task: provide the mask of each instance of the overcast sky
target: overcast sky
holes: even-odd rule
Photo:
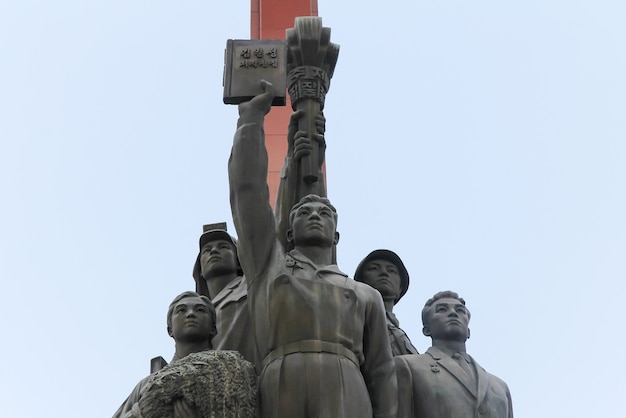
[[[436,291],[450,289],[461,293],[473,315],[468,350],[484,368],[509,383],[516,417],[539,418],[623,417],[625,362],[611,356],[626,344],[624,317],[626,262],[626,2],[620,0],[433,1],[421,0],[319,0],[319,13],[341,50],[326,103],[328,192],[339,213],[338,267],[352,275],[360,259],[375,248],[396,250],[410,271],[411,287],[394,311],[417,348],[423,352],[431,342],[421,334],[420,308]],[[228,38],[249,39],[249,1],[77,0],[0,0],[0,263],[3,372],[0,381],[0,418],[110,417],[138,381],[149,372],[149,359],[158,355],[171,359],[174,341],[167,337],[165,315],[172,297],[194,286],[191,274],[202,224],[226,221],[232,232],[226,166],[237,118],[237,107],[222,105],[223,52]]]

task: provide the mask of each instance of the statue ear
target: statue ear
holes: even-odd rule
[[[339,241],[340,236],[339,232],[336,231],[334,235],[334,245],[337,245]]]
[[[293,240],[293,233],[292,229],[288,229],[286,234],[287,236],[287,242],[292,242]]]
[[[425,325],[422,330],[424,335],[428,337],[432,336],[431,335],[431,332],[429,326]]]
[[[467,332],[468,336],[467,334],[467,339],[471,338],[470,337],[470,329],[468,328]]]
[[[168,335],[173,338],[174,338],[173,335],[173,334],[170,327],[168,325],[167,329]]]

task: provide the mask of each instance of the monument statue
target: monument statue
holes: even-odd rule
[[[330,29],[322,27],[319,17],[296,18],[295,28],[287,30],[287,40],[229,41],[227,47],[224,103],[238,104],[239,117],[228,164],[231,210],[239,241],[228,234],[225,223],[204,226],[193,271],[197,292],[180,293],[169,305],[166,330],[175,341],[175,354],[169,365],[159,357],[151,375],[141,380],[112,418],[245,418],[259,416],[263,418],[367,418],[455,418],[460,417],[513,418],[511,397],[506,383],[482,369],[466,351],[470,314],[463,299],[451,291],[439,292],[427,301],[422,311],[423,333],[433,341],[426,353],[419,355],[393,313],[394,306],[408,290],[410,276],[400,257],[391,250],[374,250],[361,261],[352,280],[336,266],[335,246],[338,242],[337,211],[326,196],[323,169],[326,145],[323,109],[339,48],[330,42]],[[270,206],[267,182],[268,160],[263,123],[272,106],[286,103],[285,87],[289,93],[293,109],[287,133],[288,149],[274,212]],[[279,92],[267,78],[278,80]]]
[[[254,356],[256,352],[247,302],[247,284],[238,260],[237,247],[237,242],[226,230],[226,223],[204,225],[204,231],[199,240],[199,251],[193,270],[193,276],[196,283],[196,292],[210,298],[215,308],[217,320],[217,332],[212,341],[213,347],[217,350],[232,350],[239,351],[245,359],[253,363],[255,362]]]
[[[392,251],[383,249],[370,252],[359,264],[354,275],[354,279],[369,285],[379,291],[383,299],[386,311],[387,327],[393,356],[409,354],[418,354],[417,350],[413,345],[405,332],[400,328],[398,319],[393,312],[393,308],[409,289],[409,274],[404,264],[398,255]]]
[[[469,327],[470,313],[464,301],[456,292],[444,291],[436,294],[427,301],[422,311],[423,333],[432,339],[432,345],[425,354],[396,356],[394,359],[396,363],[399,393],[399,417],[429,418],[472,417],[499,418],[513,418],[511,397],[507,384],[497,377],[486,372],[466,351],[466,342],[470,335]]]
[[[232,214],[239,240],[239,258],[248,283],[248,300],[259,357],[261,415],[265,418],[292,417],[396,417],[397,399],[395,370],[387,333],[384,307],[379,293],[371,287],[352,280],[332,264],[333,248],[339,239],[336,211],[328,199],[315,195],[304,196],[290,211],[287,239],[295,248],[287,252],[276,237],[276,223],[270,204],[267,184],[268,156],[265,148],[263,124],[265,115],[270,111],[273,95],[273,86],[262,80],[263,93],[239,105],[239,118],[228,165]]]
[[[208,297],[189,291],[176,296],[169,307],[167,314],[167,332],[175,341],[175,353],[170,363],[157,372],[141,380],[112,418],[208,418],[214,416],[240,418],[251,418],[257,415],[257,399],[256,376],[253,365],[235,351],[211,351],[211,339],[216,335],[216,313]]]

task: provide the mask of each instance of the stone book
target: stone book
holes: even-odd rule
[[[287,60],[287,42],[283,40],[235,40],[229,39],[227,43],[225,54],[224,76],[223,80],[224,92],[223,100],[225,104],[238,104],[251,99],[256,95],[263,92],[259,81],[263,79],[273,84],[275,91],[275,97],[272,103],[273,106],[286,106]]]

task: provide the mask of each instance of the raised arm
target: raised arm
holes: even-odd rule
[[[267,184],[268,159],[263,128],[264,118],[269,111],[274,94],[272,85],[265,81],[261,81],[264,92],[239,105],[239,118],[228,165],[231,209],[234,223],[238,235],[239,245],[238,252],[240,261],[249,286],[265,268],[275,243],[275,221],[269,201],[269,192]]]

